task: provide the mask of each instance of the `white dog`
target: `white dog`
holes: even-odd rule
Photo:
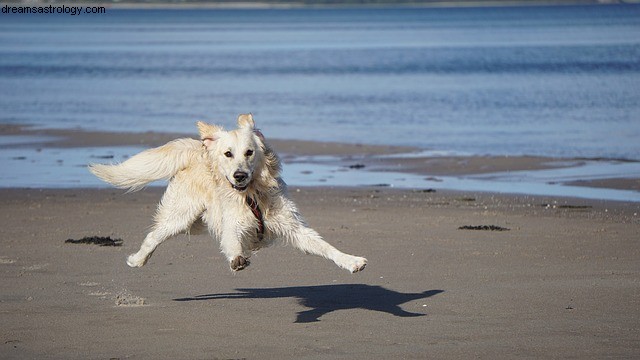
[[[251,253],[276,241],[289,243],[304,252],[321,256],[333,261],[339,266],[353,273],[363,270],[367,263],[367,259],[346,254],[324,241],[318,233],[307,226],[292,201],[287,198],[285,184],[280,178],[281,165],[277,156],[266,143],[261,133],[257,130],[251,114],[238,116],[238,129],[226,132],[220,127],[201,122],[197,123],[202,141],[185,138],[172,141],[162,146],[144,151],[119,164],[113,165],[90,164],[90,171],[101,179],[117,187],[136,191],[153,181],[161,179],[171,179],[158,207],[154,225],[144,240],[139,251],[128,257],[127,264],[132,267],[141,267],[146,263],[158,245],[167,239],[180,233],[196,230],[199,223],[204,222],[213,236],[219,239],[222,253],[227,257],[232,270],[237,271],[248,267]]]

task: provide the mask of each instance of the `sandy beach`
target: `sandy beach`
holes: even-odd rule
[[[128,195],[116,190],[0,190],[3,235],[1,261],[2,358],[40,358],[188,358],[192,359],[341,358],[636,358],[640,353],[640,299],[638,234],[640,229],[637,204],[449,193],[433,193],[376,189],[294,188],[291,193],[312,226],[339,248],[368,257],[370,264],[364,272],[352,275],[326,261],[283,247],[265,249],[255,255],[249,269],[232,274],[215,244],[208,236],[181,236],[165,243],[143,269],[131,269],[124,264],[126,255],[136,250],[149,224],[162,189],[155,188]],[[122,246],[112,247],[64,242],[95,236],[122,240]],[[489,225],[509,229],[505,231],[460,230],[465,226]]]
[[[233,274],[210,237],[181,235],[163,244],[144,269],[131,269],[125,265],[126,256],[137,249],[146,232],[163,189],[154,187],[130,195],[114,189],[1,189],[0,316],[0,357],[10,359],[117,359],[176,358],[199,359],[462,358],[637,358],[640,354],[640,215],[640,203],[483,193],[380,188],[292,187],[289,191],[310,224],[339,249],[369,258],[369,266],[361,273],[351,275],[323,259],[307,256],[287,247],[266,248],[254,255],[249,269]],[[160,144],[177,134],[117,135],[84,132],[69,139],[69,132],[35,131],[2,126],[3,135],[58,136],[51,146],[104,146],[129,145],[135,141],[147,146]],[[368,154],[402,152],[407,149],[358,145],[273,141],[279,151],[291,154],[357,155],[360,161]],[[116,239],[115,247],[65,242],[92,237]],[[484,168],[501,165],[487,158],[468,161]],[[421,163],[411,160],[419,172]]]

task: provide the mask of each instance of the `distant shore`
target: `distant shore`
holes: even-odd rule
[[[484,1],[480,0],[458,1],[453,0],[443,1],[436,0],[416,1],[398,1],[356,0],[342,1],[320,0],[282,0],[244,1],[240,0],[224,1],[199,1],[195,0],[179,1],[163,0],[139,1],[126,0],[122,1],[52,1],[41,1],[17,0],[15,1],[0,1],[1,5],[18,6],[64,5],[71,6],[105,6],[111,9],[257,9],[280,8],[326,8],[349,7],[486,7],[513,6],[556,6],[589,5],[634,4],[640,3],[640,0],[534,0],[530,1],[516,0],[492,0]]]

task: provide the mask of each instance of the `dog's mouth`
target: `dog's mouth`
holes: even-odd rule
[[[235,182],[227,179],[230,185],[234,190],[242,192],[246,190],[247,190],[248,186],[249,186],[250,182],[246,182],[248,183],[242,185],[238,184]]]
[[[248,184],[243,186],[240,186],[235,184],[231,182],[230,183],[231,187],[236,190],[241,192],[246,190],[248,188]]]

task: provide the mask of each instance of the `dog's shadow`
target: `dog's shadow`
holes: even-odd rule
[[[177,301],[197,301],[227,299],[261,299],[284,298],[297,298],[300,304],[310,309],[297,313],[296,323],[306,323],[319,321],[320,317],[326,314],[337,310],[352,309],[364,309],[388,313],[400,317],[419,317],[427,314],[409,312],[402,309],[399,305],[414,300],[425,299],[443,292],[443,290],[430,290],[418,293],[402,293],[387,289],[383,287],[361,284],[306,286],[274,288],[251,288],[239,289],[234,293],[209,294],[183,298],[173,299]]]

